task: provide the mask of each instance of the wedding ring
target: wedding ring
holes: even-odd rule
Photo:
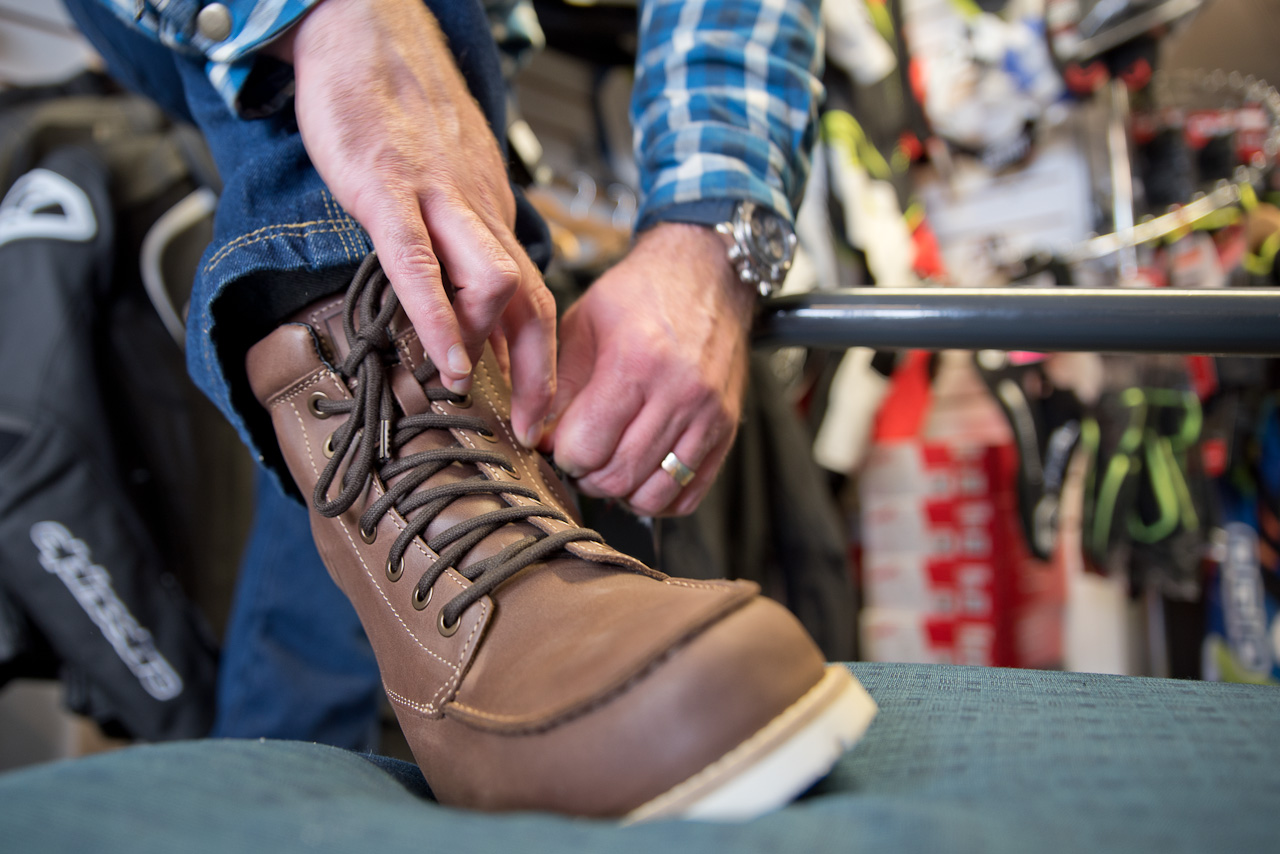
[[[681,461],[673,451],[666,455],[661,464],[661,468],[669,474],[682,488],[688,486],[697,473]]]

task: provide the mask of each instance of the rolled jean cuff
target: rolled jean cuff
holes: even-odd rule
[[[287,494],[297,494],[283,462],[268,416],[251,392],[244,366],[248,349],[293,313],[314,301],[345,289],[358,265],[373,247],[365,231],[338,205],[322,185],[291,198],[287,210],[277,221],[212,242],[202,258],[194,287],[187,323],[187,359],[190,375],[227,418],[254,455],[278,481]],[[226,199],[217,214],[222,219]]]

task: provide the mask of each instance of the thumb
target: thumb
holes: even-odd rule
[[[546,429],[540,448],[548,452],[554,448],[555,436],[561,418],[580,392],[590,381],[596,361],[596,338],[594,329],[585,312],[579,311],[576,304],[563,317],[560,327],[559,355],[557,362],[557,385],[546,422]]]

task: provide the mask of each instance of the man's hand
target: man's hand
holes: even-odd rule
[[[303,142],[316,168],[340,204],[368,231],[382,264],[426,350],[452,391],[467,391],[473,365],[490,335],[509,348],[513,390],[513,428],[526,444],[536,444],[555,389],[554,300],[514,235],[515,205],[501,153],[482,112],[470,94],[434,17],[419,0],[324,0],[271,49],[295,64],[296,111]],[[451,302],[442,284],[442,264],[455,291]]]
[[[707,227],[663,223],[644,233],[625,259],[592,285],[561,321],[560,385],[552,411],[559,414],[549,438],[557,463],[589,496],[622,498],[641,515],[688,514],[708,490],[734,439],[741,410],[749,344],[747,335],[754,305],[753,290],[736,279],[721,238]],[[659,464],[670,451],[698,474],[684,489]]]

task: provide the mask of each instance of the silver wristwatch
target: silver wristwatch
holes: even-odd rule
[[[782,282],[791,266],[797,241],[794,231],[788,221],[771,210],[749,201],[737,202],[731,220],[715,224],[715,230],[729,239],[728,257],[741,280],[755,288],[762,297],[769,297]]]

